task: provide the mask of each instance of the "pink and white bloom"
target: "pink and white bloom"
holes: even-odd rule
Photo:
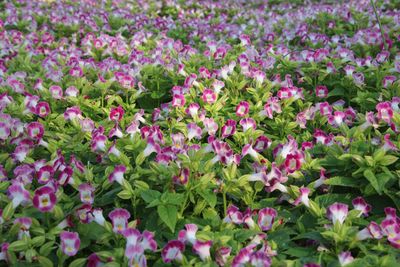
[[[202,241],[196,240],[193,245],[193,252],[197,254],[200,258],[202,261],[206,261],[211,258],[210,253],[210,249],[212,245],[212,241]]]
[[[44,133],[44,128],[42,124],[38,122],[30,122],[26,127],[28,135],[31,139],[35,140],[39,140],[43,137]]]
[[[29,237],[30,237],[30,233],[29,230],[32,224],[32,219],[29,217],[19,217],[14,220],[14,224],[20,224],[20,228],[18,234],[18,238],[19,240],[23,238],[24,236]]]
[[[225,138],[230,136],[234,134],[235,134],[236,130],[236,121],[232,120],[233,119],[228,119],[224,125],[221,129],[221,134],[222,138]]]
[[[62,99],[63,95],[63,90],[60,86],[56,85],[51,85],[53,86],[50,86],[49,90],[53,98],[58,100],[61,99]]]
[[[236,107],[236,115],[240,117],[242,117],[246,116],[249,112],[249,103],[245,101],[241,101]]]
[[[227,223],[242,224],[243,222],[243,215],[236,206],[232,205],[230,205],[227,209],[227,215],[224,219],[223,221]]]
[[[49,182],[52,178],[53,180],[54,171],[53,167],[49,165],[44,165],[46,166],[42,166],[37,173],[38,182],[41,184],[45,184]]]
[[[185,243],[188,242],[193,245],[194,245],[197,239],[196,240],[196,235],[198,228],[196,224],[186,224],[185,226],[186,230],[181,230],[178,235],[178,240],[179,240]]]
[[[94,194],[95,188],[91,185],[87,183],[81,183],[78,188],[81,202],[84,204],[93,204],[94,200]]]
[[[202,131],[202,129],[195,123],[189,123],[187,126],[188,131],[187,138],[190,140],[194,139],[192,138],[201,139]]]
[[[369,238],[380,239],[384,236],[383,235],[381,227],[376,222],[372,221],[367,227],[357,233],[356,238],[358,240],[364,240]]]
[[[354,209],[358,210],[360,211],[360,215],[368,216],[368,214],[371,210],[371,205],[369,205],[362,197],[358,197],[354,199],[353,198],[352,202]]]
[[[165,246],[162,250],[161,253],[162,258],[165,264],[173,261],[174,260],[178,261],[179,262],[181,261],[183,257],[183,253],[185,249],[185,247],[184,243],[178,240],[170,240]]]
[[[244,118],[240,120],[239,123],[243,128],[243,132],[245,132],[250,129],[256,130],[256,123],[254,119],[250,118]]]
[[[175,94],[174,96],[173,94],[172,105],[174,107],[182,107],[184,106],[186,102],[185,98],[183,94]]]
[[[121,235],[126,228],[127,228],[128,224],[128,220],[131,216],[129,212],[125,209],[121,208],[117,208],[112,211],[108,215],[112,222],[113,227],[113,231],[116,233],[121,233]]]
[[[43,118],[47,116],[50,112],[50,106],[48,102],[45,102],[44,101],[37,103],[37,104],[35,108],[35,113],[39,116]]]
[[[111,109],[109,115],[109,119],[116,122],[121,121],[125,112],[121,105],[117,107]]]
[[[328,95],[328,90],[326,86],[320,85],[318,87],[317,85],[315,92],[316,90],[316,96],[319,98],[326,98]]]
[[[8,198],[12,200],[12,204],[14,209],[18,207],[20,205],[26,205],[30,200],[30,195],[29,191],[24,188],[23,184],[19,183],[14,183],[8,187],[8,192],[7,190],[8,196]]]
[[[338,222],[339,224],[343,224],[348,214],[348,205],[341,203],[337,203],[337,202],[328,207],[327,212],[327,218],[331,220],[333,224],[336,224]]]
[[[10,126],[12,125],[7,124],[9,123],[1,122],[0,120],[0,140],[7,140],[11,134],[11,131]]]
[[[376,105],[376,108],[378,112],[377,117],[380,120],[382,120],[390,124],[393,117],[394,116],[392,107],[390,102],[381,102]]]
[[[275,219],[277,215],[277,211],[275,209],[267,207],[260,210],[259,209],[258,216],[258,224],[260,227],[262,231],[267,231],[271,229]]]
[[[44,187],[39,188],[35,191],[34,196],[32,202],[33,202],[33,206],[38,209],[42,212],[48,212],[52,211],[57,201],[57,198],[53,188],[49,186],[42,186]]]
[[[216,101],[217,97],[216,93],[213,90],[209,89],[204,89],[202,96],[202,100],[206,103],[208,104],[212,104]]]
[[[293,204],[296,205],[302,203],[307,207],[311,206],[310,205],[309,200],[310,189],[306,187],[301,187],[299,190],[300,194],[296,200],[295,200]]]
[[[111,183],[115,181],[120,184],[122,185],[122,184],[124,180],[124,175],[126,171],[126,167],[123,165],[118,165],[116,166],[115,166],[114,170],[108,177],[108,178]]]
[[[61,244],[61,248],[62,252],[68,256],[75,256],[77,253],[79,249],[80,245],[80,241],[79,234],[75,232],[62,231],[60,235]]]
[[[345,252],[341,252],[338,256],[339,262],[341,266],[345,266],[349,264],[354,261],[354,259],[351,254],[351,252],[347,251],[343,251]]]

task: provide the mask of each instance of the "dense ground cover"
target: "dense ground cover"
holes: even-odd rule
[[[0,1],[0,265],[25,266],[220,266],[400,266],[400,218],[396,213],[400,207],[400,164],[399,158],[400,106],[400,6],[398,1],[334,1],[330,3],[265,1],[57,1],[50,3],[26,0]]]

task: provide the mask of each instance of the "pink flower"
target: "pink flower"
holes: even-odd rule
[[[331,115],[332,111],[332,108],[328,102],[322,102],[324,103],[319,103],[319,109],[322,116],[324,116]]]
[[[344,120],[346,116],[347,115],[343,112],[341,111],[336,111],[335,110],[334,115],[328,115],[328,123],[332,125],[332,126],[339,127],[342,123],[343,125]]]
[[[35,108],[35,113],[39,116],[43,118],[47,116],[50,112],[50,107],[48,103],[46,102],[38,102]]]
[[[320,98],[326,98],[328,95],[328,90],[326,86],[320,85],[318,87],[317,85],[315,92],[316,90],[316,96]]]
[[[195,123],[189,123],[187,126],[188,132],[187,139],[188,137],[189,141],[194,138],[199,139],[201,139],[202,133],[202,129]]]
[[[179,240],[185,243],[186,242],[188,242],[192,244],[193,245],[196,241],[196,233],[198,229],[197,225],[195,224],[186,224],[185,226],[186,230],[181,230],[178,235],[178,240]]]
[[[255,150],[260,153],[269,148],[272,143],[272,142],[268,137],[264,136],[259,136],[256,140],[253,146],[254,150]]]
[[[173,177],[173,181],[177,184],[179,184],[184,185],[188,183],[190,173],[189,169],[185,168],[181,168],[179,172],[179,175]]]
[[[296,200],[295,200],[293,204],[296,205],[302,203],[307,207],[311,206],[310,205],[309,200],[310,189],[306,187],[302,187],[299,189],[300,193],[300,194]]]
[[[126,228],[127,228],[128,224],[128,219],[129,219],[131,215],[130,214],[126,209],[121,208],[117,208],[115,209],[109,213],[109,218],[112,220],[113,230],[116,233],[121,233],[121,235]]]
[[[7,140],[11,133],[10,125],[8,123],[2,122],[0,120],[0,140]]]
[[[31,139],[35,140],[39,140],[43,137],[44,133],[44,128],[42,124],[38,122],[31,122],[26,126],[28,135]]]
[[[377,112],[378,110],[377,118],[384,121],[388,123],[391,123],[391,119],[393,118],[393,110],[390,102],[381,102],[376,105]]]
[[[199,104],[195,103],[191,103],[186,110],[186,114],[190,115],[193,119],[196,115],[197,117],[198,112],[200,108]]]
[[[258,224],[260,227],[262,231],[267,231],[271,229],[274,222],[276,215],[277,217],[277,212],[275,209],[267,207],[260,210],[259,209],[258,218]]]
[[[30,233],[29,230],[31,226],[32,222],[32,219],[29,217],[19,217],[14,220],[14,224],[18,224],[20,225],[20,229],[18,233],[18,239],[22,239],[24,236],[29,237],[30,237]]]
[[[161,253],[162,258],[164,262],[164,263],[168,263],[174,260],[176,260],[180,262],[182,260],[183,256],[182,252],[184,252],[185,248],[185,247],[184,243],[178,240],[170,240],[162,250]]]
[[[173,94],[172,105],[174,107],[182,107],[184,106],[186,102],[185,98],[183,94],[175,94],[174,96]]]
[[[212,245],[212,241],[202,241],[196,240],[193,245],[193,252],[197,254],[201,259],[203,261],[210,259],[210,249]]]
[[[51,179],[53,179],[54,172],[53,167],[49,165],[45,165],[40,168],[37,174],[38,181],[40,184],[44,184],[48,183]]]
[[[225,266],[226,263],[231,253],[231,248],[229,247],[219,247],[221,248],[217,249],[215,259],[216,257],[216,261],[219,266]]]
[[[383,235],[381,228],[377,223],[372,221],[367,227],[357,233],[356,238],[358,240],[364,240],[370,238],[380,239],[384,236]]]
[[[355,209],[360,211],[360,216],[363,215],[368,216],[368,214],[371,210],[371,205],[370,205],[361,197],[356,197],[358,198],[353,199],[352,203]]]
[[[113,121],[121,121],[122,118],[125,112],[123,108],[121,107],[123,106],[119,106],[116,108],[112,108],[109,115],[109,119]]]
[[[348,212],[348,206],[345,204],[335,202],[337,203],[335,203],[328,207],[327,212],[327,218],[331,220],[333,224],[337,224],[335,223],[337,222],[342,225],[347,216]]]
[[[147,145],[144,151],[143,150],[143,155],[146,157],[155,152],[158,153],[162,150],[161,149],[160,145],[155,142],[153,138],[149,137],[148,139],[147,137]]]
[[[240,117],[243,117],[249,113],[249,103],[245,101],[241,101],[236,107],[236,115]]]
[[[35,191],[33,199],[33,203],[34,207],[38,209],[42,212],[51,212],[54,207],[57,201],[57,198],[54,191],[51,187],[47,186],[43,186]]]
[[[249,129],[257,130],[256,129],[256,123],[254,119],[250,118],[244,118],[239,121],[239,123],[243,128],[243,132],[245,132]]]
[[[61,245],[62,252],[68,256],[75,256],[79,250],[80,244],[79,234],[75,232],[62,231],[60,235]]]
[[[78,188],[81,202],[85,204],[93,204],[94,200],[94,196],[93,193],[95,190],[95,188],[91,185],[87,183],[81,183]]]
[[[80,108],[77,106],[72,106],[74,107],[67,108],[65,112],[64,113],[64,119],[68,121],[68,120],[72,120],[76,118],[80,118],[82,117]]]
[[[51,94],[54,99],[62,99],[63,95],[63,90],[60,86],[56,85],[51,85],[53,86],[50,86],[49,90]]]
[[[126,171],[126,167],[123,165],[117,165],[116,167],[115,165],[114,171],[110,174],[108,178],[111,183],[115,181],[122,185],[124,178],[123,176]]]
[[[227,215],[224,219],[223,221],[227,223],[242,224],[243,222],[243,215],[236,206],[232,205],[230,205],[227,209]]]
[[[236,130],[236,121],[232,120],[233,119],[228,119],[225,124],[221,129],[221,134],[222,138],[225,138],[230,136],[234,134],[235,134]]]
[[[214,136],[218,130],[218,125],[214,120],[213,118],[205,118],[203,121],[204,126],[204,130],[208,132],[207,133],[211,136]]]
[[[24,205],[30,202],[30,196],[29,191],[24,188],[23,184],[19,183],[15,183],[8,187],[8,198],[12,200],[12,204],[14,209],[18,207],[20,204]]]
[[[205,103],[212,104],[216,101],[217,96],[215,92],[213,90],[209,89],[204,89],[202,96],[202,99]]]
[[[303,158],[300,153],[292,153],[294,154],[289,154],[287,155],[284,163],[285,169],[287,173],[292,173],[300,169],[301,167],[301,163],[303,159]]]

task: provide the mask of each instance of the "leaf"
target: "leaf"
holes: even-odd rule
[[[383,193],[382,192],[381,190],[377,179],[373,172],[372,173],[371,169],[366,169],[363,173],[364,175],[373,187],[378,193],[379,194]]]
[[[41,256],[38,257],[38,262],[39,262],[41,266],[46,267],[53,267],[53,264],[51,260],[45,257]]]
[[[381,165],[386,166],[390,165],[394,163],[398,160],[398,157],[391,155],[385,155],[381,160],[380,158],[379,162]]]
[[[80,258],[78,259],[77,259],[71,262],[69,266],[70,267],[80,267],[84,266],[85,262],[86,264],[87,259],[85,258]]]
[[[284,252],[286,254],[295,257],[303,257],[310,256],[314,251],[314,249],[312,248],[296,247],[292,247],[290,248]]]
[[[357,180],[359,179],[354,178],[338,176],[336,176],[326,180],[324,183],[328,185],[334,185],[348,187],[352,187],[357,188],[361,185],[360,184]]]
[[[176,206],[172,205],[159,205],[157,208],[157,210],[158,214],[163,222],[168,226],[172,233],[173,231],[174,233],[176,223],[177,221],[177,210]]]
[[[149,203],[156,199],[158,199],[161,195],[162,194],[158,191],[149,189],[144,191],[140,194],[142,198],[145,202]]]
[[[26,241],[22,240],[17,240],[19,241],[16,241],[10,244],[8,248],[11,251],[22,251],[27,249],[28,247],[28,245]]]

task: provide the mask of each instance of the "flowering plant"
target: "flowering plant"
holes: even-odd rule
[[[400,260],[400,179],[399,143],[400,121],[400,7],[397,1],[357,1],[322,3],[297,1],[165,1],[85,0],[47,1],[7,0],[0,6],[0,264],[15,266],[223,266],[396,266]]]

